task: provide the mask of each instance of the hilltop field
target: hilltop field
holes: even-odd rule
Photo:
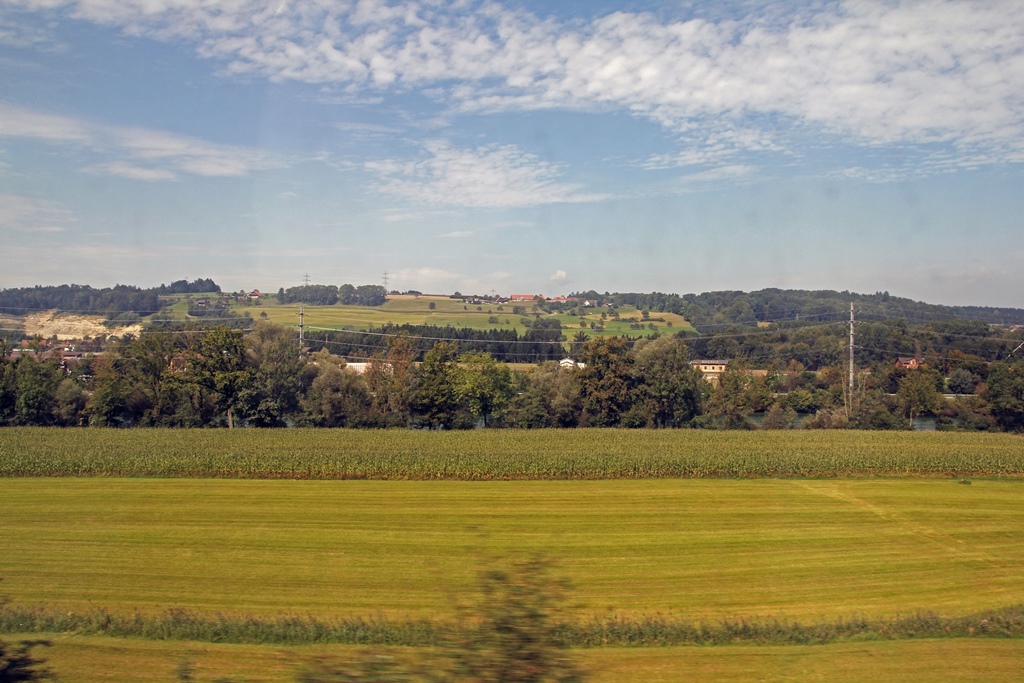
[[[389,295],[386,303],[377,307],[344,305],[320,306],[305,304],[301,306],[304,313],[304,324],[311,329],[343,330],[364,330],[388,324],[399,325],[429,325],[486,330],[493,329],[515,330],[521,335],[527,330],[526,321],[558,319],[567,338],[583,329],[590,336],[648,336],[657,332],[696,331],[682,316],[667,312],[652,313],[646,320],[640,310],[632,306],[616,307],[617,318],[609,309],[601,307],[584,308],[582,316],[544,312],[532,302],[486,303],[471,303],[444,295]],[[258,302],[231,303],[230,309],[235,313],[266,320],[284,325],[297,326],[300,321],[300,304],[278,304],[274,296],[265,296]],[[186,316],[189,302],[181,295],[166,298],[176,315]]]
[[[446,296],[416,295],[390,295],[382,306],[279,304],[272,294],[257,301],[233,301],[225,308],[233,315],[247,316],[293,327],[300,325],[300,307],[304,313],[303,322],[308,330],[367,330],[385,325],[426,325],[484,330],[514,330],[521,335],[527,331],[527,322],[558,320],[567,339],[582,330],[590,337],[619,336],[639,337],[683,331],[696,334],[696,330],[680,315],[669,312],[654,312],[647,319],[637,307],[625,305],[617,307],[614,314],[605,307],[581,308],[582,315],[544,312],[531,302],[497,304],[493,303],[471,303]],[[25,316],[5,315],[0,321],[4,328],[21,330],[27,337],[39,336],[45,339],[55,336],[58,340],[87,339],[105,335],[139,334],[146,324],[170,320],[194,320],[214,324],[218,321],[216,313],[200,317],[189,316],[189,310],[199,299],[219,300],[220,293],[188,295],[164,295],[160,297],[165,310],[140,318],[138,323],[129,325],[104,324],[105,316],[52,310],[37,311]]]

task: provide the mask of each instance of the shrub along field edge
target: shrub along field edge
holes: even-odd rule
[[[1024,478],[1024,438],[1012,434],[831,431],[726,432],[695,430],[475,430],[462,432],[296,429],[278,430],[75,429],[27,428],[0,428],[0,477],[182,477],[259,479],[490,480],[705,478],[984,477]]]
[[[260,616],[207,615],[176,609],[157,614],[119,614],[100,609],[76,612],[36,607],[6,605],[0,608],[0,633],[55,633],[142,638],[152,640],[184,640],[217,643],[297,645],[328,644],[409,646],[436,646],[448,634],[473,638],[472,626],[437,620],[394,620],[383,618],[355,618],[332,620],[300,615]],[[762,645],[805,645],[834,643],[852,639],[897,640],[927,638],[965,637],[1024,638],[1024,605],[1016,605],[960,616],[942,616],[928,611],[885,619],[851,618],[817,622],[736,618],[712,622],[694,622],[657,615],[646,617],[600,617],[563,623],[556,633],[560,645],[571,648],[757,644]]]

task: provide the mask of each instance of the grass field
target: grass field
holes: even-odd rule
[[[530,304],[504,304],[500,311],[497,304],[472,305],[446,297],[401,295],[391,297],[380,307],[350,306],[303,306],[305,325],[312,329],[356,329],[363,330],[387,324],[433,325],[486,330],[493,329],[514,329],[521,334],[527,330],[521,319],[535,319]],[[630,305],[618,308],[619,319],[601,319],[602,309],[586,309],[586,315],[582,317],[539,312],[543,318],[553,317],[559,319],[568,338],[583,328],[588,336],[648,336],[656,331],[661,333],[682,331],[697,332],[682,316],[670,313],[651,313],[652,317],[664,319],[660,321],[643,322],[642,330],[630,327],[642,322],[641,312]],[[257,318],[265,312],[269,321],[294,326],[299,324],[299,304],[278,304],[271,298],[265,300],[258,306],[247,304],[234,304],[233,310]],[[518,315],[513,313],[513,307],[521,307],[526,311]],[[587,324],[586,328],[580,326],[581,320]],[[597,325],[603,325],[605,329],[597,329]],[[596,329],[589,328],[592,321]],[[493,316],[498,322],[490,321]]]
[[[1018,681],[1024,671],[1024,647],[1019,606],[1009,637],[962,638],[965,629],[940,626],[960,618],[972,634],[983,613],[1024,603],[1024,440],[1005,434],[800,432],[783,433],[593,430],[440,433],[328,430],[108,430],[0,429],[0,592],[19,608],[71,624],[22,637],[49,637],[54,647],[41,651],[64,681],[170,681],[183,657],[195,664],[196,680],[285,681],[311,656],[354,652],[352,646],[284,644],[310,641],[304,623],[450,624],[487,558],[541,553],[573,584],[571,618],[580,629],[655,624],[636,641],[649,647],[589,647],[573,651],[595,681]],[[721,646],[651,646],[658,641],[658,625],[758,624],[771,631],[776,621],[822,626],[863,621],[883,624],[857,635],[828,636],[817,645],[737,644],[741,642],[781,643],[773,636],[734,639]],[[200,626],[147,638],[110,636],[73,625],[73,615],[114,615],[159,625],[176,614],[185,609]],[[937,641],[884,626],[927,611],[942,615]],[[281,639],[234,637],[230,628],[259,621],[292,630]],[[203,620],[227,625],[213,637]],[[28,627],[4,620],[9,634]]]
[[[953,615],[1024,602],[1024,481],[977,481],[969,486],[946,480],[779,481],[653,480],[641,481],[403,482],[127,479],[67,479],[0,479],[0,536],[5,540],[0,566],[4,592],[18,603],[81,610],[99,606],[115,611],[185,609],[208,613],[274,614],[285,612],[326,617],[381,616],[398,619],[450,615],[455,596],[471,584],[481,556],[540,552],[555,558],[574,585],[580,616],[634,616],[662,614],[688,620],[736,617],[825,620],[858,615],[870,617],[925,610]]]
[[[914,641],[843,643],[820,646],[752,646],[637,648],[601,648],[574,652],[575,659],[589,672],[592,683],[616,683],[620,681],[643,681],[649,683],[783,681],[798,683],[919,683],[984,681],[992,683],[1019,681],[1024,667],[1024,640],[943,639]],[[358,652],[359,648],[340,646],[289,647],[157,641],[44,633],[52,645],[38,651],[60,675],[60,683],[91,683],[103,680],[127,683],[177,680],[173,674],[183,660],[193,665],[195,680],[205,683],[222,678],[253,683],[294,681],[294,675],[310,658],[328,656],[342,658]],[[36,639],[40,634],[25,634]]]
[[[775,477],[1024,477],[1024,439],[1017,435],[940,432],[872,432],[803,430],[754,432],[691,430],[474,430],[462,432],[430,432],[419,430],[256,430],[92,429],[0,428],[0,476],[162,476],[187,477],[488,480],[503,479],[728,478]]]

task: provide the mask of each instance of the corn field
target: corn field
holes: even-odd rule
[[[1024,476],[1024,438],[1008,434],[826,431],[788,432],[726,432],[691,430],[480,430],[461,432],[435,432],[396,430],[158,430],[0,428],[0,477],[157,477],[415,480],[530,480],[700,478],[984,477],[1015,478]]]

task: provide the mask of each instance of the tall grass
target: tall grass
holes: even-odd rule
[[[430,646],[439,644],[447,633],[472,638],[474,625],[444,621],[355,618],[331,620],[310,616],[282,615],[273,617],[210,615],[174,609],[158,614],[141,613],[119,614],[99,609],[80,612],[8,605],[0,608],[0,633],[59,633],[242,644],[328,644]],[[649,646],[761,644],[824,644],[853,639],[900,640],[918,638],[967,637],[1024,638],[1024,605],[1013,606],[961,616],[943,616],[927,611],[886,619],[850,618],[809,623],[791,620],[729,619],[716,622],[695,622],[659,615],[644,617],[598,617],[563,623],[556,633],[561,645],[577,648],[612,646],[644,647]]]
[[[0,477],[101,476],[416,480],[483,480],[808,477],[835,478],[855,476],[1024,477],[1024,438],[1007,434],[871,432],[735,432],[627,430],[484,430],[440,433],[402,430],[136,430],[0,428]]]

